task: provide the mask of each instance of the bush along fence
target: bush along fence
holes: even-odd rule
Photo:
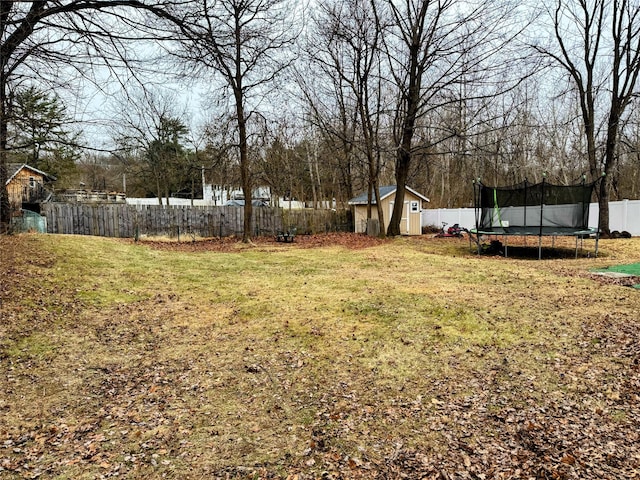
[[[42,203],[41,214],[46,216],[47,233],[90,235],[110,237],[135,238],[142,236],[168,236],[174,238],[193,236],[204,237],[217,237],[242,236],[244,207],[200,206],[172,206],[150,205],[55,203]],[[252,234],[256,236],[275,235],[278,231],[295,228],[298,234],[310,234],[334,231],[353,231],[352,216],[350,210],[289,210],[280,208],[254,207],[253,214]]]

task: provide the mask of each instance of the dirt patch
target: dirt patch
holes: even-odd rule
[[[390,241],[389,239],[383,239],[355,233],[325,233],[327,234],[297,235],[292,243],[277,242],[274,237],[257,237],[251,240],[251,244],[244,244],[238,237],[229,237],[180,242],[174,241],[162,241],[150,239],[146,239],[140,242],[156,249],[168,251],[197,252],[215,251],[222,252],[232,252],[253,246],[262,247],[295,248],[319,248],[333,246],[338,246],[350,249],[360,249],[374,247]]]

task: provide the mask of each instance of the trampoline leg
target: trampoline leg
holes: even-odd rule
[[[576,240],[575,255],[576,260],[578,257],[578,236],[576,236]]]
[[[541,236],[539,236],[539,260],[541,260]]]

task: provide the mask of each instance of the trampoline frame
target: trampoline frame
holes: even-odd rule
[[[522,184],[509,187],[490,187],[483,185],[480,181],[474,182],[474,198],[476,217],[476,228],[469,230],[470,234],[475,235],[479,255],[481,251],[480,236],[497,236],[504,237],[505,256],[508,256],[508,236],[515,236],[527,237],[532,236],[538,236],[538,259],[542,259],[542,237],[552,237],[552,249],[555,244],[555,238],[561,236],[572,236],[576,238],[575,257],[578,258],[578,249],[583,246],[583,240],[587,238],[595,238],[595,258],[598,253],[599,229],[587,226],[589,215],[589,199],[597,181],[586,185],[583,176],[582,183],[564,186],[547,184],[545,178],[540,184],[531,184],[525,180]],[[557,191],[577,187],[582,188],[580,201],[574,203],[563,201],[546,203],[545,189],[553,189]],[[579,212],[578,218],[573,218],[573,225],[561,225],[561,217],[554,217],[553,209],[567,207]],[[524,192],[524,201],[521,197],[516,204],[498,205],[498,194],[500,192]],[[501,209],[518,207],[523,215],[511,218],[524,225],[515,225],[501,218]],[[487,197],[486,191],[492,192],[493,205],[486,201]],[[527,193],[533,189],[538,189],[538,198]],[[527,211],[532,212],[532,222],[527,224]],[[495,209],[488,219],[486,212]],[[550,213],[546,212],[545,207],[552,209]],[[532,200],[539,199],[539,204]],[[561,197],[557,195],[556,201]]]
[[[519,236],[526,237],[533,236],[538,237],[538,260],[542,259],[542,237],[552,237],[552,247],[554,249],[555,237],[564,237],[571,236],[575,237],[575,257],[577,260],[579,249],[583,249],[583,243],[584,239],[591,238],[595,238],[595,244],[594,257],[598,256],[599,230],[595,228],[583,229],[582,230],[548,227],[542,227],[542,234],[540,227],[518,227],[516,228],[504,228],[488,230],[484,230],[470,229],[469,232],[477,236],[478,255],[481,251],[480,236],[497,236],[504,237],[505,257],[508,257],[508,237],[513,236]]]

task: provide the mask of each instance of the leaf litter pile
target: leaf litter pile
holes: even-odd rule
[[[638,258],[640,243],[637,239],[602,241],[599,259],[530,260],[474,256],[464,241],[432,238],[385,240],[343,234],[297,238],[293,245],[260,240],[251,245],[217,241],[184,243],[134,242],[89,237],[26,235],[0,238],[0,300],[0,478],[15,478],[414,479],[623,479],[640,477],[640,291],[590,276],[591,269]]]

